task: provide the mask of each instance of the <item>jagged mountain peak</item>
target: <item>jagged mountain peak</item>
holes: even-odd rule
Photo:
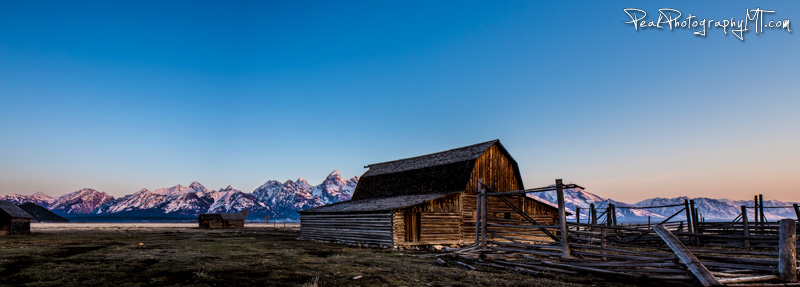
[[[197,181],[193,181],[189,186],[191,188],[195,190],[205,188],[202,184]]]

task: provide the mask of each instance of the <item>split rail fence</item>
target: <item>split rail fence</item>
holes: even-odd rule
[[[482,258],[479,264],[516,269],[531,273],[538,273],[542,271],[578,274],[582,272],[642,279],[692,281],[708,286],[751,284],[755,282],[781,282],[782,286],[798,284],[797,275],[798,223],[790,218],[771,223],[762,218],[757,222],[748,221],[746,207],[742,207],[741,222],[705,222],[690,199],[679,205],[660,206],[651,208],[683,207],[665,220],[657,223],[626,225],[616,223],[616,208],[612,203],[604,210],[589,206],[589,221],[580,223],[580,211],[576,210],[576,222],[567,222],[563,190],[580,186],[572,184],[564,185],[560,179],[552,186],[518,191],[494,192],[481,182],[478,201],[478,217],[476,229],[477,244],[455,252],[461,256]],[[535,193],[556,190],[559,211],[557,225],[541,225],[527,216],[528,225],[515,225],[511,232],[506,225],[487,222],[487,197]],[[683,213],[687,219],[683,221],[669,221]],[[757,202],[755,209],[763,213]]]

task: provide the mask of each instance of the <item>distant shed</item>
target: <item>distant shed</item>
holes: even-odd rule
[[[497,140],[486,142],[442,152],[388,162],[368,165],[369,170],[360,178],[351,200],[300,211],[301,217],[301,238],[394,246],[411,245],[460,244],[474,242],[478,183],[479,178],[496,192],[524,189],[517,163]],[[528,224],[516,210],[522,210],[527,215],[543,225],[550,225],[557,221],[557,208],[523,195],[511,195],[500,197],[489,197],[487,203],[493,212],[487,215],[488,222],[508,226]],[[508,232],[519,232],[515,227],[509,227]]]
[[[217,229],[221,229],[244,228],[244,223],[246,219],[248,210],[244,210],[239,213],[224,213],[204,214],[200,214],[198,218],[199,226],[200,228]]]
[[[0,235],[29,234],[30,232],[30,222],[32,217],[22,209],[13,203],[5,201],[0,201]]]

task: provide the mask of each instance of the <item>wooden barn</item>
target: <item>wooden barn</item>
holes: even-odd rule
[[[5,201],[0,201],[0,235],[29,234],[30,232],[30,228],[31,216],[19,207],[13,203]]]
[[[225,213],[203,214],[198,215],[199,228],[218,229],[232,229],[237,228],[239,229],[244,228],[244,224],[247,216],[248,210],[244,210],[239,213]]]
[[[301,217],[301,238],[308,239],[371,244],[390,246],[474,243],[478,184],[480,179],[495,192],[518,190],[524,189],[517,163],[497,140],[472,145],[432,154],[365,166],[370,169],[360,178],[351,200],[300,211]],[[523,216],[545,225],[557,223],[558,208],[523,195],[489,196],[487,203],[492,212],[486,215],[489,223],[506,225],[512,233],[515,225],[531,224]]]

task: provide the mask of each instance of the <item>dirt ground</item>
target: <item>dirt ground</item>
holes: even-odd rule
[[[418,257],[427,252],[360,248],[336,244],[297,240],[299,233],[295,225],[274,227],[270,224],[250,224],[243,230],[200,230],[193,224],[107,224],[87,223],[47,224],[37,223],[32,225],[32,235],[0,236],[0,285],[5,286],[450,286],[622,286],[647,285],[646,282],[620,282],[607,278],[601,279],[588,276],[570,277],[554,274],[537,277],[494,268],[477,266],[478,270],[472,271],[458,265],[450,258],[445,266],[436,265],[435,259]]]

